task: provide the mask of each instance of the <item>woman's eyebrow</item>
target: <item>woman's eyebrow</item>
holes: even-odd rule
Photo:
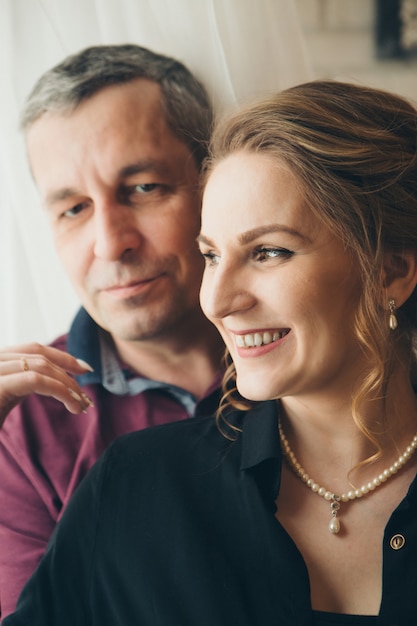
[[[308,237],[295,229],[282,224],[277,224],[276,223],[258,227],[244,232],[238,235],[238,239],[241,244],[246,244],[251,242],[261,236],[272,233],[277,232],[281,232],[290,235],[299,239],[305,242],[310,241]]]
[[[297,238],[305,243],[310,241],[309,237],[301,233],[297,230],[281,224],[271,224],[262,226],[240,233],[237,237],[238,241],[243,245],[250,243],[259,237],[268,234],[276,232],[281,232]],[[204,243],[207,245],[214,245],[214,243],[201,232],[197,238],[198,242]]]
[[[214,245],[212,241],[206,237],[201,233],[197,236],[196,241],[202,243],[203,243],[209,246],[213,246]]]

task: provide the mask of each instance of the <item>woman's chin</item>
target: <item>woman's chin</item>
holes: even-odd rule
[[[256,389],[253,384],[241,383],[241,385],[237,379],[237,389],[240,395],[247,400],[257,402],[274,399],[276,396],[275,390],[267,389],[264,387],[257,386]]]

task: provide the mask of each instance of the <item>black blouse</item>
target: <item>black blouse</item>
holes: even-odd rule
[[[343,615],[318,611],[313,611],[313,625],[316,626],[375,626],[378,622],[376,616]]]
[[[110,447],[78,488],[52,538],[45,557],[22,593],[16,613],[3,621],[4,626],[129,626],[289,626],[340,625],[417,626],[417,486],[415,481],[387,525],[383,545],[383,595],[379,617],[350,622],[348,616],[334,616],[312,612],[307,568],[295,544],[275,517],[275,501],[279,487],[281,462],[275,402],[264,402],[245,415],[236,413],[235,419],[243,421],[243,431],[233,443],[220,434],[213,418],[200,418],[140,431],[120,438]],[[399,543],[389,540],[400,533],[406,541],[399,550]]]

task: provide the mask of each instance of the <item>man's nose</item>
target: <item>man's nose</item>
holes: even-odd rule
[[[137,249],[141,244],[142,239],[133,209],[115,201],[113,202],[103,202],[95,205],[94,212],[94,235],[95,239],[94,248],[95,257],[110,261],[119,260],[129,251]]]

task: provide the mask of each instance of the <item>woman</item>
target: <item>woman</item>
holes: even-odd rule
[[[414,394],[417,262],[417,111],[402,99],[380,91],[337,82],[313,82],[284,91],[235,115],[215,132],[207,175],[199,243],[207,263],[200,297],[204,311],[223,336],[230,355],[222,405],[217,416],[165,426],[120,438],[96,465],[71,502],[38,569],[23,592],[17,611],[4,624],[128,624],[196,626],[326,625],[405,625],[417,623],[417,454],[417,402]]]

